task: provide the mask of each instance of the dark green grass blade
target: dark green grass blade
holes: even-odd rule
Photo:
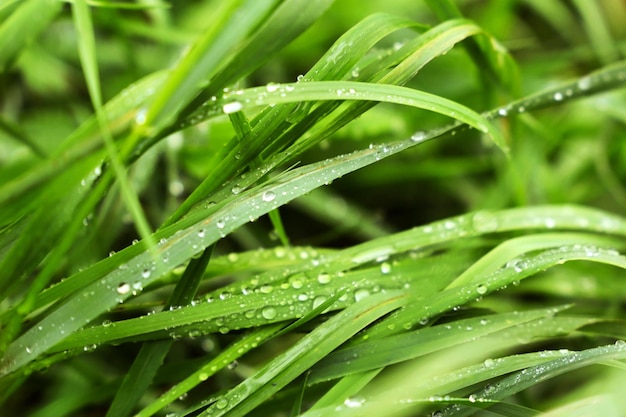
[[[133,364],[124,378],[107,412],[107,416],[117,416],[122,417],[130,414],[138,401],[152,381],[174,341],[170,340],[159,341],[143,344]],[[200,284],[202,277],[211,257],[213,247],[208,247],[200,257],[191,261],[165,306],[166,309],[188,304],[192,301]]]

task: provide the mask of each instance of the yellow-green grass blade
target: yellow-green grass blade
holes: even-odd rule
[[[602,346],[568,354],[543,364],[527,368],[473,394],[474,398],[478,401],[483,398],[488,400],[506,398],[529,387],[550,379],[567,372],[573,371],[580,368],[613,360],[624,360],[626,356],[626,342],[619,341],[614,344]],[[464,416],[473,414],[468,409],[460,406],[453,406],[442,410],[442,415]]]
[[[13,11],[9,17],[0,24],[0,73],[4,73],[8,71],[19,55],[21,51],[37,38],[41,32],[45,29],[61,10],[61,3],[55,0],[28,0],[19,2],[17,9]]]

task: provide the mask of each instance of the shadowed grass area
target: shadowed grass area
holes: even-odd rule
[[[247,0],[175,2],[148,0],[130,2],[26,0],[0,5],[0,412],[26,416],[343,416],[582,415],[621,416],[626,404],[620,388],[626,384],[625,280],[626,210],[625,86],[626,6],[616,1],[465,1]]]

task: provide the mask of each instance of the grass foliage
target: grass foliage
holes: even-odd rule
[[[626,323],[625,319],[626,179],[626,60],[626,5],[614,0],[411,1],[297,0],[159,1],[22,0],[0,4],[0,408],[5,416],[353,416],[576,415],[621,416],[626,408]]]

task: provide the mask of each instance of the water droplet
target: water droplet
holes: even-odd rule
[[[244,105],[240,102],[236,101],[228,103],[227,103],[223,105],[222,109],[225,114],[229,114],[237,112],[242,110]]]
[[[262,317],[268,320],[274,319],[277,315],[277,312],[275,308],[271,307],[265,307],[261,312]]]
[[[297,296],[298,300],[299,301],[307,301],[309,298],[307,294],[301,294]]]
[[[361,398],[346,398],[344,402],[344,405],[349,408],[356,408],[361,407],[365,400]]]
[[[546,218],[544,221],[545,228],[546,227],[550,229],[554,228],[556,224],[555,220],[551,218]]]
[[[261,286],[259,290],[260,290],[261,293],[268,294],[272,292],[273,290],[273,286],[269,285],[266,284],[266,285]]]
[[[313,301],[313,307],[314,309],[318,307],[324,303],[327,299],[327,297],[323,296],[317,296]]]
[[[104,327],[108,327],[112,325],[112,321],[107,319],[102,322],[102,326]]]
[[[199,381],[206,381],[209,377],[210,376],[206,373],[202,372],[203,373],[198,374],[198,377]]]
[[[231,189],[232,194],[236,195],[240,193],[243,189],[242,187],[236,184]]]
[[[171,195],[175,197],[178,197],[182,195],[184,191],[184,186],[182,182],[178,180],[174,180],[170,182],[168,186],[168,190]]]
[[[227,222],[223,219],[218,219],[216,223],[216,227],[219,229],[223,229],[225,227],[226,223]]]
[[[138,125],[142,125],[146,123],[147,117],[147,112],[146,108],[143,108],[139,109],[135,117],[135,123]]]
[[[450,220],[446,220],[443,225],[445,229],[449,229],[448,230],[452,229],[456,227],[456,223],[454,221]]]
[[[26,347],[26,349],[25,347],[26,353],[31,354],[32,352],[32,351],[30,347]]]
[[[228,406],[229,402],[227,399],[223,398],[222,398],[216,402],[216,408],[221,409],[219,410],[224,409]]]
[[[426,136],[425,132],[421,131],[418,131],[413,134],[410,139],[414,142],[419,142],[423,141],[426,137]]]
[[[488,290],[487,286],[483,284],[479,284],[477,287],[477,292],[481,295],[482,295],[486,294]]]
[[[506,267],[510,268],[511,266],[517,272],[522,272],[524,268],[525,266],[526,268],[526,262],[519,259],[514,259],[508,262],[507,261]]]
[[[131,286],[127,283],[121,283],[117,288],[117,290],[116,290],[118,294],[127,294],[130,290]]]
[[[276,198],[276,194],[272,191],[265,191],[262,196],[262,200],[266,202],[270,202],[274,200]]]
[[[504,117],[508,115],[508,110],[505,108],[500,108],[497,112],[500,116]]]
[[[319,274],[317,279],[320,284],[328,284],[331,280],[331,278],[329,274],[323,272]]]
[[[588,77],[584,77],[580,79],[577,84],[579,89],[582,90],[586,90],[591,87],[591,79]]]
[[[365,289],[360,289],[356,291],[355,290],[354,297],[356,302],[357,302],[369,296],[370,296],[370,294],[369,290]]]
[[[268,83],[266,86],[267,93],[268,92],[274,92],[278,90],[280,86],[279,84],[275,83]]]
[[[563,94],[560,92],[555,92],[553,96],[554,100],[557,101],[561,101],[563,98]]]
[[[132,284],[133,291],[132,294],[135,295],[137,295],[137,293],[143,291],[143,286],[141,282],[138,281]]]
[[[204,238],[205,236],[205,231],[204,229],[200,229],[197,234],[199,238]]]
[[[492,368],[495,364],[495,361],[492,359],[489,358],[484,360],[483,365],[488,368]]]
[[[390,264],[387,262],[383,262],[380,266],[380,270],[382,274],[388,274],[390,271],[391,273],[391,264]]]
[[[477,401],[477,397],[474,395],[470,395],[468,398],[469,402],[473,403]]]

